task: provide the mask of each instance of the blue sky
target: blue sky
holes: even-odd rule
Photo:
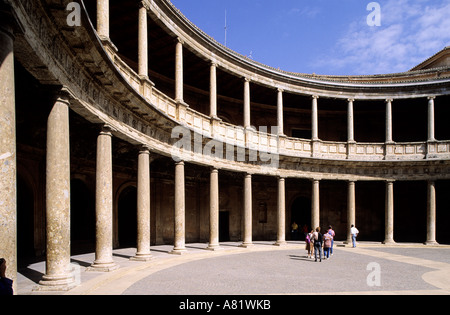
[[[237,52],[269,66],[292,72],[337,75],[358,75],[391,73],[407,71],[450,44],[450,0],[380,0],[381,26],[368,26],[367,18],[371,12],[366,9],[371,0],[196,0],[172,0],[173,4],[190,20],[218,42],[224,44],[225,36],[225,11],[227,11],[227,46]]]

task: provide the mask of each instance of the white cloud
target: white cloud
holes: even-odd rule
[[[314,18],[321,12],[321,9],[318,7],[305,6],[302,8],[301,9],[296,7],[291,9],[288,13],[288,15],[293,15],[301,17]]]
[[[315,64],[322,69],[329,69],[329,71],[320,71],[324,74],[376,74],[400,72],[408,70],[450,44],[450,1],[437,1],[433,2],[422,0],[388,0],[381,4],[382,22],[381,27],[371,27],[366,24],[366,16],[361,16],[358,21],[349,25],[348,30],[337,42],[332,52],[322,56]],[[348,73],[339,73],[344,70]]]

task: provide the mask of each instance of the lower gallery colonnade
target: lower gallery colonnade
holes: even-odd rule
[[[20,2],[0,0],[0,237],[0,256],[7,258],[10,277],[17,280],[18,254],[23,252],[21,244],[28,243],[38,257],[45,255],[46,269],[38,290],[68,290],[75,284],[70,265],[74,236],[85,232],[90,224],[95,225],[95,259],[87,271],[110,272],[120,267],[112,259],[120,227],[120,183],[136,187],[136,208],[126,212],[129,219],[135,212],[136,253],[132,260],[147,261],[152,258],[151,244],[171,243],[174,255],[187,253],[186,241],[208,241],[208,250],[220,250],[223,239],[239,241],[244,248],[251,247],[256,239],[272,240],[276,247],[303,238],[291,234],[291,224],[296,220],[310,228],[337,225],[341,241],[351,242],[350,227],[355,224],[369,230],[371,218],[378,219],[366,236],[389,245],[396,242],[396,230],[407,231],[410,214],[421,231],[415,239],[428,245],[438,245],[438,218],[448,218],[449,197],[439,193],[448,188],[450,141],[437,141],[437,135],[450,138],[450,133],[435,112],[437,102],[439,113],[448,114],[450,66],[382,77],[355,77],[353,81],[341,78],[301,76],[274,70],[246,59],[215,43],[184,18],[168,1],[126,1],[136,15],[136,34],[137,60],[118,52],[125,46],[123,37],[112,42],[111,28],[119,28],[109,18],[109,1],[103,0],[81,6],[83,26],[74,30],[66,25],[68,1],[58,5],[51,1]],[[418,142],[395,143],[395,121],[401,126],[409,125],[394,117],[393,102],[404,104],[410,101],[426,116],[421,122]],[[219,145],[207,153],[189,139],[180,156],[174,155],[173,131],[179,127],[204,141],[218,140],[220,147],[236,147],[238,157],[218,155]],[[361,117],[368,122],[373,112],[378,119],[374,127],[383,133],[381,143],[357,142],[360,133],[369,140],[374,138],[356,120]],[[86,209],[76,206],[80,193],[74,198],[74,178],[88,184],[86,191],[94,196]],[[277,126],[276,132],[257,131],[251,124],[266,119],[266,111],[275,114],[268,120]],[[249,159],[256,150],[262,156],[268,152],[276,157],[277,167]],[[359,102],[381,102],[384,110],[354,107]],[[161,68],[148,61],[150,55],[161,57]],[[74,222],[74,217],[85,212],[90,221]],[[148,42],[149,36],[160,37],[152,51]],[[196,79],[194,72],[207,70],[206,79]],[[345,134],[344,141],[320,140],[330,135],[342,139],[341,133]],[[412,210],[405,209],[410,200],[421,200]],[[29,202],[22,198],[27,186],[31,192]],[[19,235],[23,230],[30,240],[22,242]],[[27,207],[33,209],[24,217],[20,212]],[[405,120],[415,116],[405,109]],[[158,51],[171,47],[160,54],[171,56],[163,59]],[[296,138],[295,131],[309,136]],[[345,110],[337,109],[340,102],[345,104]],[[45,18],[44,11],[55,19]],[[370,205],[375,199],[383,202]],[[88,23],[96,17],[96,24]]]

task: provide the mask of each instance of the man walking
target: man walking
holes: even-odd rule
[[[356,237],[358,236],[359,232],[359,231],[352,223],[351,228],[351,232],[353,247],[354,249],[356,246]]]

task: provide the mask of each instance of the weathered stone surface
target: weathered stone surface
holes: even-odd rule
[[[15,106],[14,63],[13,30],[9,13],[6,10],[2,3],[0,3],[0,255],[7,260],[7,276],[11,278],[15,281],[17,276],[16,235],[16,210],[17,208],[16,175],[17,166],[16,161],[16,132],[15,127],[16,123]]]

